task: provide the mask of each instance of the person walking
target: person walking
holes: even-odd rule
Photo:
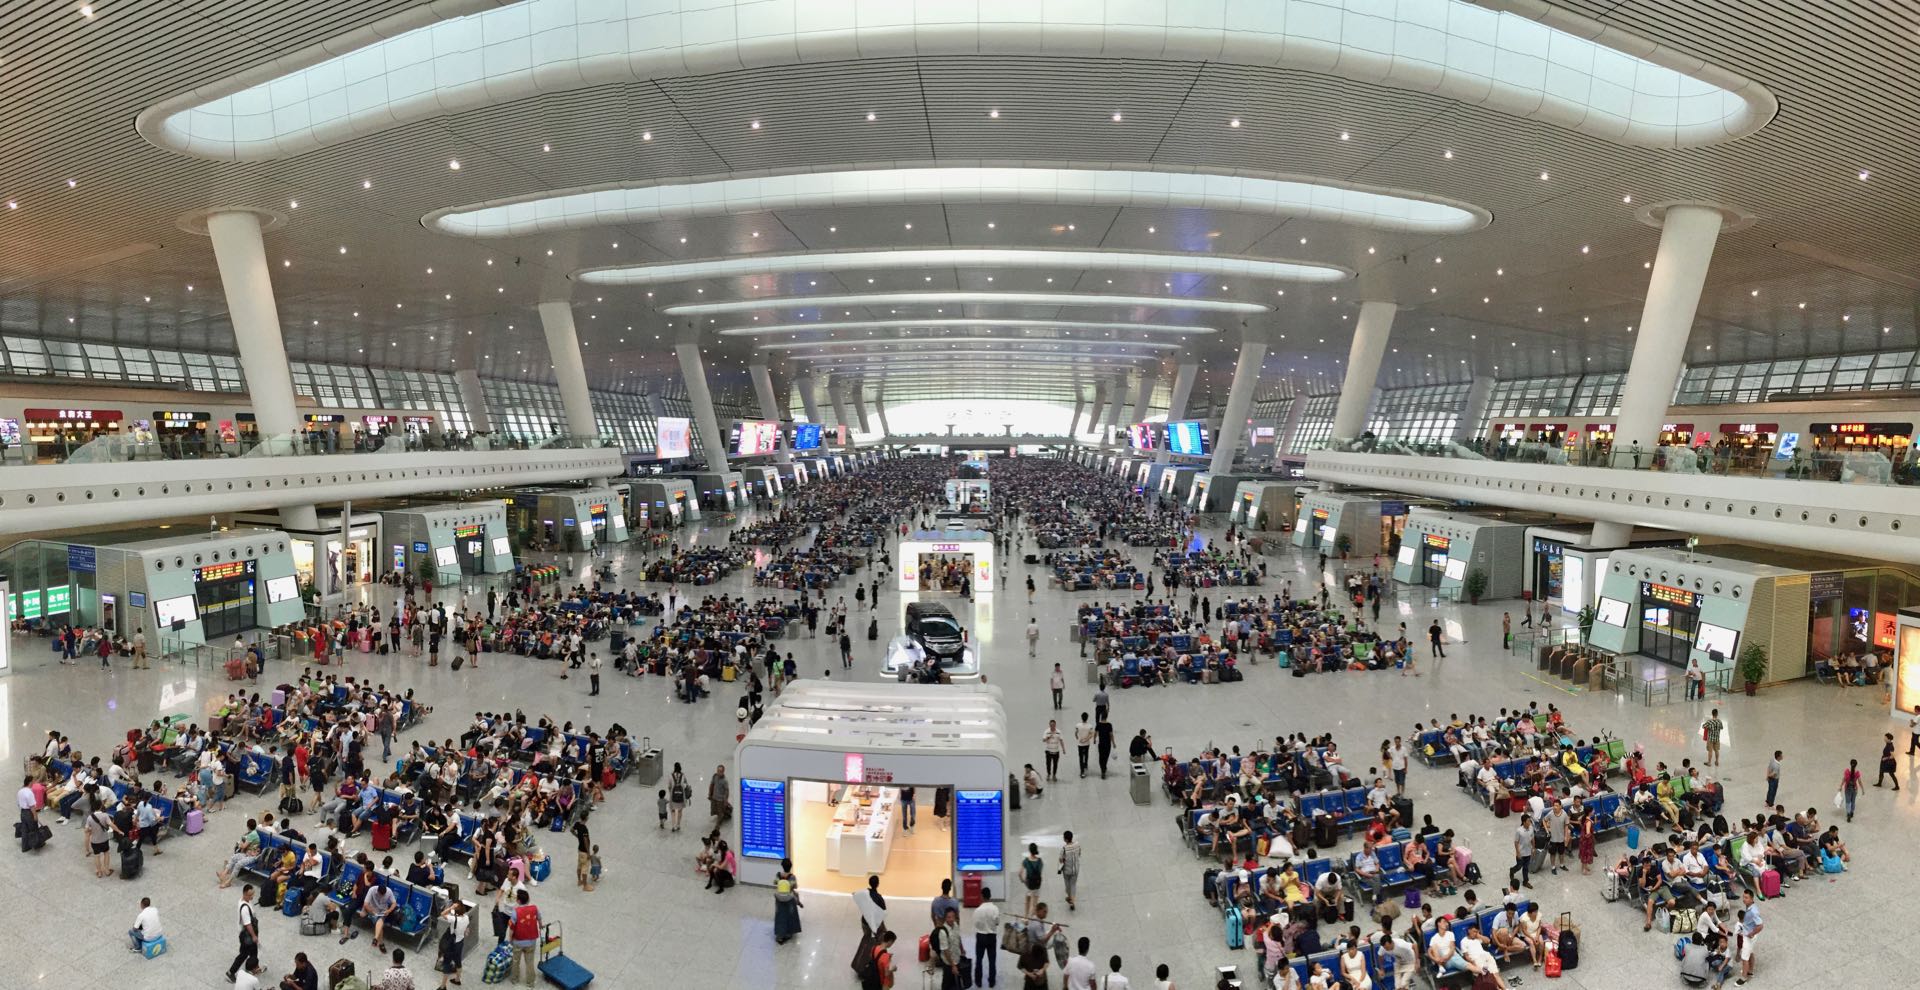
[[[1703,765],[1708,766],[1720,766],[1720,740],[1725,727],[1719,716],[1719,712],[1716,708],[1711,710],[1709,718],[1702,724],[1702,733],[1706,748],[1707,755]]]
[[[1057,711],[1062,710],[1065,681],[1064,672],[1060,663],[1056,663],[1050,676],[1050,687],[1053,709]]]
[[[441,975],[440,990],[446,990],[450,980],[457,982],[461,976],[465,951],[465,944],[471,924],[470,909],[466,903],[456,900],[447,907],[442,916],[445,923],[438,946],[438,958],[435,968]]]
[[[1037,645],[1040,635],[1036,618],[1030,618],[1028,626],[1025,631],[1025,636],[1029,651],[1029,658],[1037,657]]]
[[[233,982],[236,974],[244,967],[248,973],[257,976],[262,970],[259,960],[258,929],[253,907],[256,889],[252,883],[244,885],[237,911],[239,949],[226,974],[227,982]]]
[[[774,935],[776,944],[784,944],[802,931],[799,911],[802,906],[796,876],[793,871],[791,859],[783,858],[774,879]]]
[[[1512,621],[1510,612],[1503,612],[1502,619],[1503,641],[1503,649],[1511,649],[1512,643]]]
[[[1883,786],[1886,779],[1891,776],[1893,780],[1893,790],[1900,791],[1900,786],[1897,774],[1897,761],[1894,735],[1890,732],[1884,735],[1884,743],[1879,765],[1879,774],[1874,786],[1878,788]]]
[[[1102,717],[1094,726],[1097,742],[1099,770],[1101,779],[1106,779],[1109,761],[1114,741],[1114,730],[1111,722]]]
[[[1081,868],[1081,855],[1082,849],[1075,840],[1074,834],[1070,829],[1063,833],[1063,843],[1058,862],[1057,871],[1062,878],[1069,911],[1077,909],[1077,884]]]
[[[1752,888],[1742,890],[1742,906],[1737,925],[1737,945],[1736,954],[1740,962],[1741,976],[1735,980],[1737,986],[1744,985],[1752,978],[1755,940],[1765,927]]]
[[[982,901],[972,912],[971,927],[974,935],[973,986],[991,988],[997,987],[997,942],[1000,919],[1000,911],[992,899],[992,889],[983,886],[981,893]]]
[[[1022,859],[1020,867],[1021,880],[1026,891],[1024,913],[1029,916],[1033,914],[1040,898],[1040,891],[1043,879],[1044,863],[1040,856],[1037,843],[1029,843],[1026,855]]]
[[[844,669],[851,669],[852,665],[851,656],[852,641],[843,626],[838,638],[838,645]]]
[[[537,975],[536,952],[542,933],[542,919],[539,909],[530,903],[530,895],[525,888],[515,891],[515,904],[509,924],[509,931],[511,951],[510,979],[529,987],[535,985]]]
[[[1031,574],[1026,576],[1026,583],[1027,599],[1030,606],[1032,605],[1036,587],[1035,582]]]
[[[1783,751],[1775,750],[1766,769],[1767,790],[1764,804],[1768,807],[1772,807],[1775,803],[1782,767]]]
[[[1051,781],[1057,780],[1057,770],[1064,748],[1064,739],[1057,726],[1057,721],[1049,719],[1047,731],[1043,735],[1043,746],[1046,770],[1046,780]]]
[[[1090,723],[1088,713],[1082,712],[1079,723],[1075,726],[1075,732],[1078,760],[1079,777],[1083,779],[1088,775],[1090,747],[1096,736],[1095,730]]]
[[[1853,758],[1843,772],[1840,788],[1840,795],[1848,823],[1853,820],[1858,795],[1863,777],[1858,768],[1858,760]]]
[[[680,831],[685,807],[691,795],[691,789],[679,763],[675,762],[671,773],[667,790],[668,799],[670,831],[675,832]]]
[[[143,630],[136,630],[132,643],[132,669],[149,669],[146,638]]]
[[[1913,716],[1909,721],[1910,740],[1907,754],[1911,757],[1920,752],[1920,705],[1914,705]]]

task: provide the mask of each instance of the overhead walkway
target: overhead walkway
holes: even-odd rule
[[[1478,458],[1321,451],[1307,455],[1306,477],[1314,480],[1474,503],[1554,512],[1577,518],[1662,528],[1680,532],[1854,555],[1875,560],[1920,563],[1920,499],[1913,488],[1892,484],[1852,483],[1498,461]]]

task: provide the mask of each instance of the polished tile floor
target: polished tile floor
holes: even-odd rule
[[[1115,692],[1114,716],[1122,735],[1146,727],[1158,745],[1185,755],[1208,743],[1246,745],[1287,732],[1334,732],[1354,762],[1418,720],[1535,701],[1558,703],[1585,734],[1605,727],[1670,763],[1702,756],[1699,703],[1651,707],[1609,696],[1573,696],[1531,677],[1531,667],[1497,649],[1501,603],[1469,608],[1408,595],[1388,605],[1416,631],[1438,616],[1457,640],[1447,660],[1414,679],[1384,674],[1289,678],[1262,662],[1239,684]],[[701,818],[677,836],[656,829],[653,794],[619,788],[591,822],[608,870],[597,892],[580,892],[564,867],[534,893],[547,916],[565,922],[567,950],[609,987],[845,987],[859,923],[846,897],[822,893],[807,897],[802,937],[782,947],[771,941],[772,897],[757,888],[709,894],[691,868]],[[212,875],[249,813],[271,801],[245,797],[211,820],[205,835],[174,840],[136,882],[91,877],[77,828],[60,829],[48,851],[0,854],[0,987],[192,988],[217,986],[235,948],[233,891],[216,890]],[[1124,778],[1078,780],[1069,774],[1013,817],[1014,838],[1056,849],[1062,830],[1073,829],[1085,847],[1080,910],[1068,917],[1073,934],[1091,937],[1096,959],[1118,952],[1136,986],[1149,985],[1155,964],[1167,963],[1181,988],[1211,987],[1214,967],[1237,962],[1250,973],[1254,956],[1224,948],[1220,918],[1199,896],[1201,864],[1179,839],[1163,796],[1146,808],[1131,803]],[[1901,793],[1868,789],[1848,838],[1856,867],[1837,881],[1807,882],[1766,908],[1758,986],[1877,986],[1920,970],[1920,946],[1910,937],[1916,869],[1911,850],[1919,782],[1903,757]],[[347,670],[413,688],[439,710],[415,735],[450,736],[473,710],[515,707],[599,726],[618,721],[650,739],[702,780],[731,755],[736,734],[732,703],[671,704],[660,680],[609,676],[601,698],[545,662],[490,657],[479,670],[428,669],[409,659],[353,656]],[[215,671],[159,665],[148,671],[55,666],[43,640],[15,640],[16,670],[0,679],[0,757],[16,767],[56,727],[87,752],[101,751],[130,725],[177,711],[203,717],[229,689]],[[1790,807],[1827,806],[1846,758],[1873,766],[1882,733],[1906,728],[1889,720],[1877,692],[1797,684],[1720,702],[1728,727],[1724,771],[1733,819],[1757,805],[1766,757],[1776,747],[1787,752],[1782,800]],[[1021,589],[953,607],[975,631],[989,679],[1004,689],[1014,729],[1012,759],[1039,763],[1051,663],[1078,658],[1066,630],[1079,596],[1044,588],[1030,608]],[[1560,985],[1605,989],[1678,985],[1669,938],[1642,933],[1634,911],[1601,901],[1599,878],[1565,874],[1535,882],[1547,912],[1572,910],[1585,931],[1581,964]],[[1451,773],[1413,767],[1409,789],[1418,811],[1457,831],[1499,878],[1511,834],[1452,786]],[[343,947],[326,938],[301,938],[291,918],[263,917],[263,956],[271,986],[303,950],[322,968],[342,955],[378,973],[367,937]],[[152,962],[126,951],[123,935],[145,894],[158,904],[173,951]],[[890,889],[894,927],[917,937],[930,891]],[[786,639],[807,675],[837,664],[826,639]],[[1308,587],[1310,559],[1275,557],[1269,587]],[[1021,628],[1036,615],[1044,632],[1039,659],[1026,658]],[[1069,677],[1067,720],[1090,707],[1083,677]],[[874,647],[856,636],[860,679],[873,679]],[[898,627],[899,594],[882,594],[883,631]],[[421,986],[432,980],[426,955],[412,961]],[[468,982],[478,981],[481,951],[469,956]],[[1043,895],[1063,900],[1051,874]],[[722,531],[701,531],[693,539],[724,540]],[[1005,584],[1024,583],[1017,563]],[[743,575],[722,587],[745,589]]]

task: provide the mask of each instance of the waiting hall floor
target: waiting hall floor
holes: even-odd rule
[[[1290,678],[1263,659],[1241,683],[1115,691],[1112,710],[1121,737],[1148,728],[1157,747],[1187,756],[1208,743],[1249,746],[1288,732],[1334,732],[1351,764],[1365,764],[1383,739],[1430,718],[1540,701],[1558,704],[1584,735],[1607,729],[1673,765],[1703,756],[1700,703],[1648,707],[1607,696],[1567,695],[1497,648],[1501,611],[1518,603],[1434,604],[1418,590],[1390,603],[1382,618],[1420,630],[1439,616],[1455,642],[1443,663],[1422,659],[1420,678],[1381,673]],[[801,937],[782,947],[771,941],[771,892],[741,887],[721,896],[704,891],[692,863],[706,819],[697,798],[681,834],[657,829],[653,791],[627,784],[590,821],[608,870],[596,893],[576,889],[565,844],[558,844],[554,876],[534,892],[547,917],[565,922],[567,953],[597,973],[597,987],[851,987],[847,966],[860,929],[849,899],[819,891],[807,897]],[[133,990],[217,987],[236,946],[233,917],[238,890],[217,891],[212,875],[251,813],[272,805],[271,797],[244,796],[211,818],[203,836],[174,838],[138,881],[95,880],[82,854],[79,825],[57,828],[51,847],[38,854],[0,853],[0,987],[108,987]],[[1067,915],[1057,878],[1049,871],[1043,893],[1099,959],[1118,952],[1135,986],[1149,986],[1155,963],[1168,963],[1182,989],[1205,990],[1220,963],[1253,971],[1254,954],[1224,948],[1220,916],[1200,898],[1201,862],[1180,841],[1163,795],[1141,808],[1129,800],[1125,776],[1077,778],[1070,749],[1062,779],[1012,817],[1012,840],[1038,843],[1051,862],[1063,830],[1074,829],[1084,847],[1080,910]],[[1812,880],[1766,908],[1756,987],[1857,987],[1893,984],[1920,970],[1920,943],[1911,938],[1912,896],[1920,871],[1910,851],[1920,779],[1903,756],[1900,793],[1867,789],[1856,824],[1844,830],[1856,867],[1836,881]],[[403,740],[456,736],[475,709],[519,709],[602,728],[617,720],[685,766],[700,796],[714,767],[731,759],[736,729],[729,689],[694,707],[670,701],[664,680],[607,674],[600,698],[551,663],[495,654],[459,672],[408,658],[351,656],[347,672],[414,689],[437,712]],[[1756,808],[1768,754],[1785,750],[1784,804],[1828,810],[1841,768],[1852,757],[1871,769],[1888,730],[1905,746],[1904,722],[1890,721],[1876,689],[1841,690],[1808,682],[1766,689],[1757,698],[1721,697],[1731,820]],[[15,672],[0,679],[0,760],[17,767],[57,727],[87,753],[103,752],[129,725],[183,711],[202,721],[233,686],[214,671],[159,664],[149,671],[54,665],[45,640],[15,637]],[[1116,597],[1047,589],[1041,568],[1011,563],[1001,592],[973,603],[944,596],[973,634],[989,679],[1006,691],[1016,762],[1041,763],[1040,739],[1050,712],[1046,675],[1056,660],[1069,670],[1064,729],[1092,706],[1067,629],[1077,603]],[[1550,916],[1571,909],[1585,932],[1580,966],[1557,985],[1598,990],[1677,985],[1671,937],[1642,933],[1637,912],[1601,901],[1599,876],[1540,877],[1533,892]],[[1481,900],[1497,899],[1514,820],[1499,821],[1452,786],[1453,773],[1414,765],[1408,784],[1417,811],[1458,832],[1488,870]],[[346,945],[300,936],[292,919],[262,915],[264,983],[274,986],[298,950],[322,968],[342,956],[374,976],[381,968],[366,936]],[[881,640],[864,640],[865,614],[854,611],[856,679],[873,680],[879,650],[898,629],[902,597],[888,587],[881,596]],[[125,937],[143,895],[155,898],[172,950],[152,962],[126,950]],[[926,887],[887,880],[891,921],[910,944],[925,928]],[[783,640],[805,676],[843,675],[828,639]],[[1310,557],[1274,557],[1266,591],[1308,588]],[[1022,630],[1031,615],[1041,622],[1040,658],[1026,658]],[[418,986],[436,985],[429,951],[409,957]],[[703,591],[756,593],[746,572]],[[485,947],[468,955],[467,983],[478,983]],[[918,986],[909,950],[902,953],[901,986]],[[1022,585],[1030,570],[1043,587],[1030,607]],[[613,555],[623,571],[648,556],[637,551]],[[722,543],[724,531],[704,529],[685,538]],[[263,685],[290,678],[289,667],[271,667]],[[1600,846],[1603,861],[1621,854],[1618,839]],[[390,603],[394,588],[367,589]]]

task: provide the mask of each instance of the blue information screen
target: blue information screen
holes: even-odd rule
[[[815,450],[821,446],[822,438],[822,428],[820,424],[812,423],[794,424],[793,431],[792,448],[796,450]]]
[[[787,856],[786,782],[742,779],[740,785],[741,852],[748,857],[778,860]]]
[[[1180,421],[1167,424],[1168,449],[1175,453],[1191,455],[1203,455],[1208,453],[1206,433],[1203,423],[1196,421]]]
[[[1003,816],[1002,809],[1003,792],[998,790],[960,790],[956,792],[955,829],[958,867],[961,871],[996,872],[1004,870]]]

